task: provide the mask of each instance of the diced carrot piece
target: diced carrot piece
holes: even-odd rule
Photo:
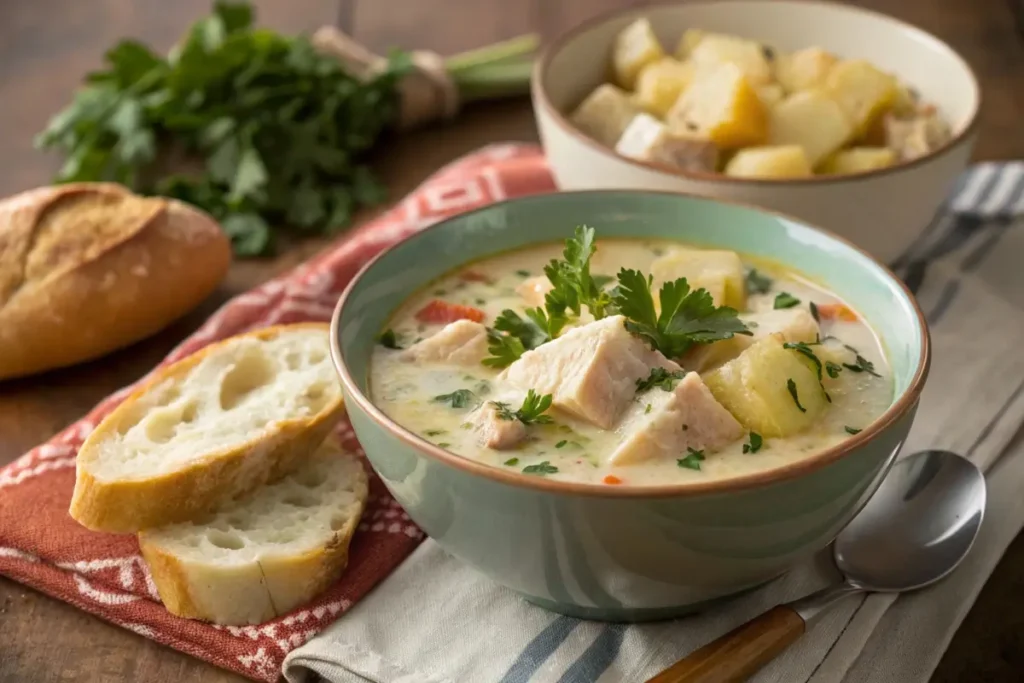
[[[455,304],[438,299],[434,299],[415,314],[416,319],[422,322],[437,324],[447,324],[464,318],[475,322],[482,322],[485,318],[485,312],[479,309],[470,306]]]
[[[623,483],[622,479],[614,475],[608,475],[604,477],[603,482],[610,485],[618,485]]]
[[[460,279],[467,282],[493,283],[493,281],[490,277],[482,273],[476,271],[468,270],[463,272],[459,275]]]
[[[817,308],[820,318],[826,320],[840,320],[852,322],[856,322],[858,318],[855,312],[845,305],[840,303],[832,304],[818,304]]]

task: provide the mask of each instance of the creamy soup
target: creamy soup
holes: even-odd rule
[[[725,251],[697,249],[674,241],[599,240],[588,261],[588,233],[578,231],[576,240],[531,247],[474,262],[443,277],[408,299],[392,316],[371,358],[371,400],[399,425],[456,454],[500,468],[553,479],[617,486],[698,482],[733,477],[788,465],[849,439],[887,409],[892,399],[892,382],[880,343],[864,319],[831,293],[792,270]]]

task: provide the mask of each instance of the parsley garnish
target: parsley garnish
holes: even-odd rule
[[[431,429],[424,432],[425,436],[436,436],[446,434],[446,430],[442,429]]]
[[[842,366],[831,361],[825,361],[825,369],[828,376],[834,379],[839,377],[839,373],[843,370]]]
[[[875,371],[873,363],[869,361],[859,354],[854,348],[847,346],[846,348],[855,353],[855,364],[844,363],[843,367],[853,372],[859,373],[862,372],[866,372],[876,377],[880,377],[882,376]]]
[[[820,360],[807,344],[802,342],[791,343],[787,342],[783,344],[783,348],[796,351],[810,360],[815,367],[818,380],[822,381],[822,364]]]
[[[518,464],[519,460],[516,456],[505,461],[503,464],[507,466],[514,466]]]
[[[635,270],[623,269],[618,274],[618,284],[612,296],[613,305],[627,318],[626,327],[630,332],[647,340],[651,346],[668,357],[678,357],[695,344],[712,342],[731,338],[736,334],[751,335],[750,331],[738,317],[735,309],[726,306],[716,307],[710,294],[703,288],[691,291],[686,279],[682,278],[663,284],[659,292],[661,313],[657,315],[651,290],[652,279]]]
[[[560,449],[564,447],[569,442],[566,440],[561,440],[555,444],[555,449]]]
[[[757,453],[761,448],[763,444],[763,439],[761,435],[754,432],[749,432],[749,443],[743,444],[742,453]]]
[[[812,300],[809,304],[809,309],[811,314],[815,321],[820,323],[820,314],[817,305]]]
[[[488,351],[491,355],[481,361],[483,365],[496,368],[505,368],[520,358],[526,349],[523,343],[518,337],[508,334],[503,334],[493,329],[487,329]]]
[[[687,468],[695,470],[701,470],[700,462],[705,460],[705,456],[703,450],[698,450],[688,447],[687,449],[688,453],[685,457],[677,460],[677,465],[683,468]]]
[[[756,269],[752,268],[746,272],[746,287],[749,294],[763,294],[770,291],[773,281],[768,277],[760,273]]]
[[[557,473],[559,471],[557,467],[553,466],[547,461],[540,462],[542,463],[527,466],[523,468],[522,472],[528,474],[544,475]]]
[[[443,448],[447,448],[451,446],[452,445],[448,442],[440,442],[436,444],[437,446]]]
[[[530,277],[531,274],[530,271],[524,270],[517,270],[516,273],[519,276],[525,278]]]
[[[798,408],[801,412],[806,413],[806,409],[801,405],[798,395],[797,387],[793,379],[791,378],[787,380],[787,388],[795,403]]]
[[[531,388],[525,397],[521,406],[518,410],[513,411],[507,403],[494,401],[489,402],[496,408],[498,418],[504,420],[518,420],[526,425],[533,424],[547,424],[553,421],[551,417],[543,414],[552,404],[552,394],[539,395]]]
[[[675,371],[669,371],[662,367],[656,367],[651,369],[648,377],[636,380],[636,393],[643,393],[655,387],[660,387],[663,391],[670,392],[674,389],[679,380],[683,378],[685,373],[681,370]]]
[[[526,318],[522,318],[514,310],[506,309],[496,318],[493,329],[488,329],[488,350],[491,355],[481,362],[488,367],[502,368],[506,367],[516,360],[527,350],[533,349],[552,338],[548,333],[549,322],[540,308],[526,310]],[[539,314],[540,318],[534,317]]]
[[[432,400],[439,403],[448,403],[453,408],[458,409],[466,407],[471,405],[474,406],[479,404],[479,400],[473,392],[467,389],[459,389],[448,394],[437,395]]]
[[[774,302],[774,309],[787,309],[795,306],[799,304],[801,300],[786,292],[781,292],[776,295]]]
[[[386,348],[396,350],[400,350],[403,348],[398,343],[396,334],[393,329],[388,328],[377,337],[379,343]]]
[[[651,412],[652,408],[652,404],[648,403],[646,406],[644,413],[647,414],[649,414]]]
[[[851,435],[855,435],[861,432],[863,430],[855,428],[848,426],[844,426],[845,431]]]

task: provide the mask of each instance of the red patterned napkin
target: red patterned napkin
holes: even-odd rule
[[[0,573],[144,636],[253,679],[276,681],[286,654],[325,628],[384,578],[422,541],[423,535],[391,497],[376,476],[371,478],[369,503],[351,546],[349,565],[342,579],[312,604],[261,625],[246,627],[222,627],[175,617],[163,609],[134,537],[90,532],[73,521],[67,513],[74,482],[75,453],[85,437],[131,390],[129,386],[104,400],[82,419],[0,471]],[[329,321],[336,299],[357,271],[379,251],[440,219],[505,198],[554,190],[554,185],[539,149],[529,145],[498,145],[485,148],[440,170],[399,204],[375,220],[346,235],[338,243],[304,265],[229,302],[163,361],[168,364],[214,341],[265,325],[312,320]],[[350,447],[359,448],[347,421],[340,427],[340,436]]]

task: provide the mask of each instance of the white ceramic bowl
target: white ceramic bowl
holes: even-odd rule
[[[966,167],[977,136],[980,87],[970,67],[952,48],[926,32],[888,16],[854,7],[824,2],[792,0],[712,0],[703,2],[660,4],[609,13],[578,26],[551,43],[538,60],[532,78],[533,104],[544,148],[558,186],[564,190],[624,188],[668,190],[739,201],[786,213],[832,230],[859,245],[886,263],[898,258],[933,217],[960,172]],[[717,174],[688,173],[623,157],[577,130],[565,117],[592,89],[606,80],[611,45],[617,33],[639,16],[647,16],[666,49],[671,51],[686,28],[696,28],[747,37],[785,51],[818,45],[845,58],[864,58],[892,73],[917,90],[926,101],[936,105],[952,126],[952,141],[925,157],[884,169],[855,174],[792,180],[736,179]]]

